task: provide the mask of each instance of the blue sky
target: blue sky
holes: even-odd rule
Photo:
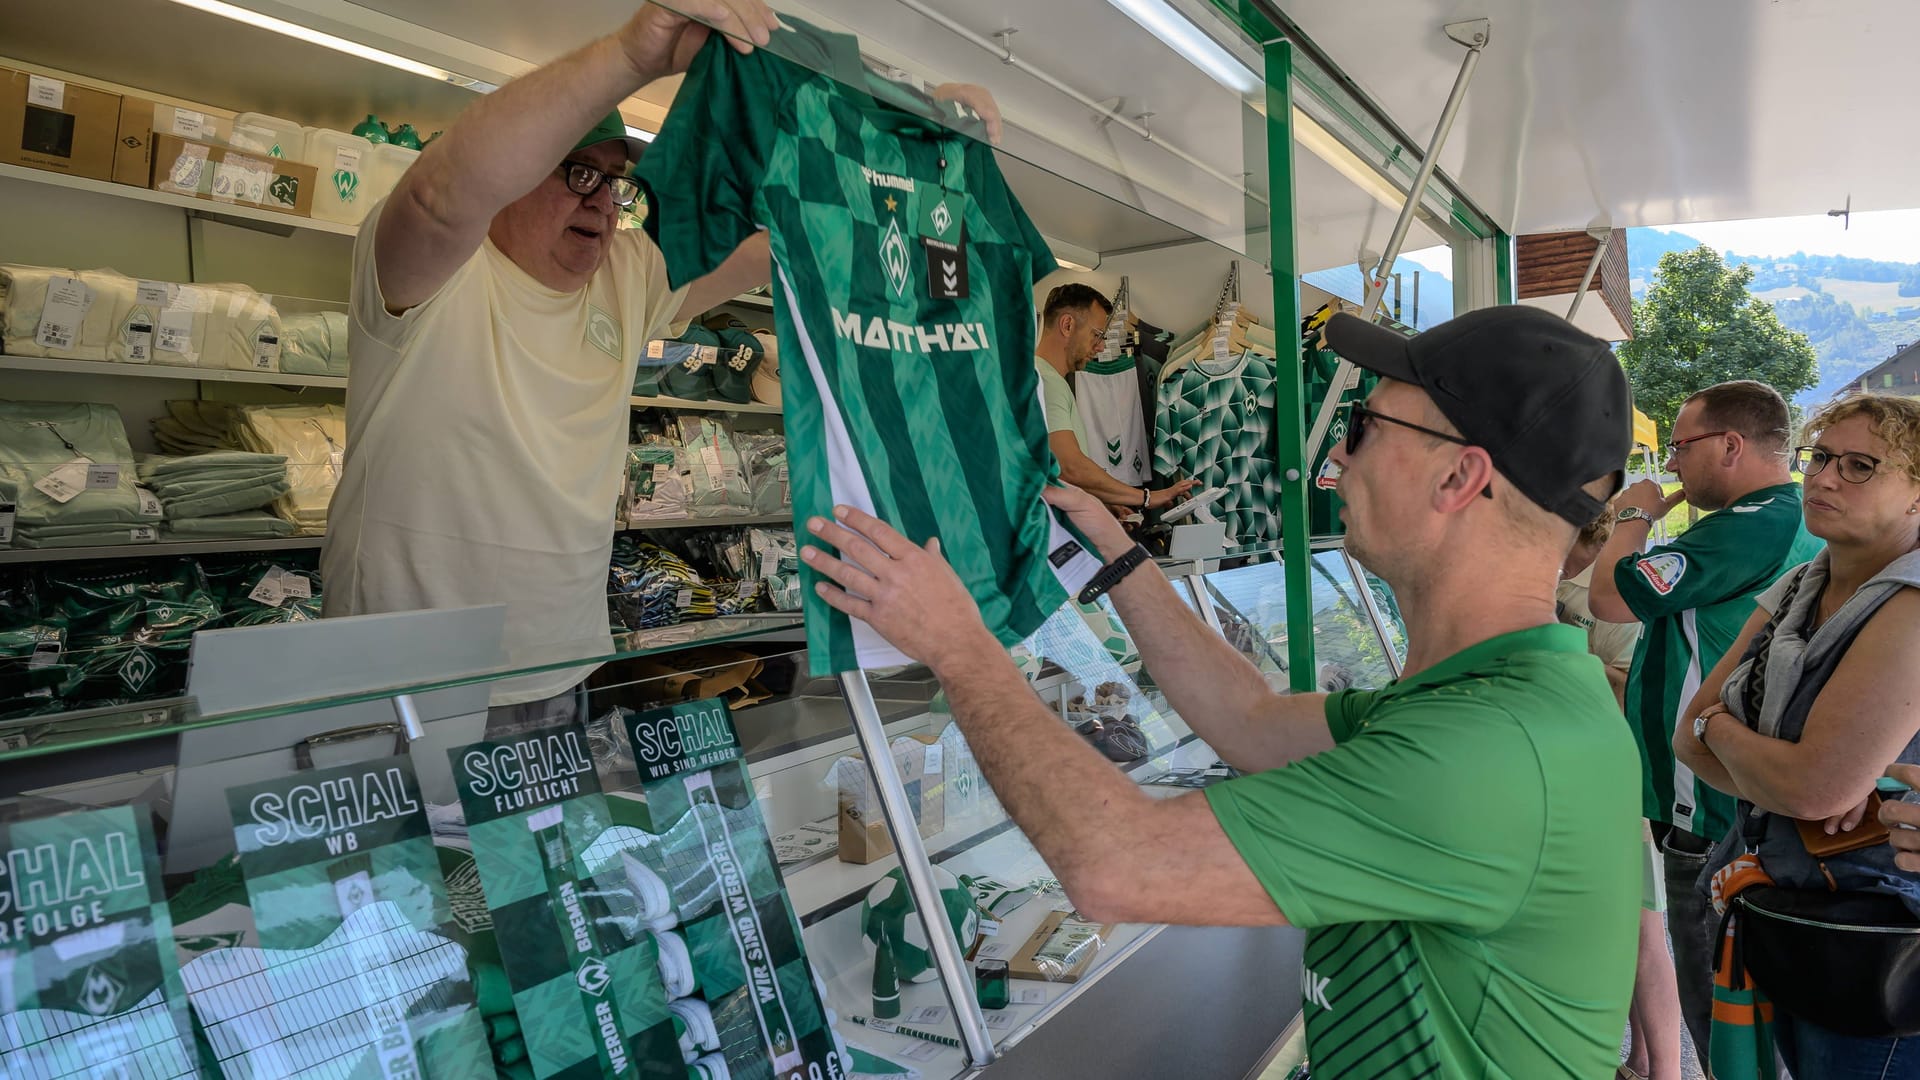
[[[1899,262],[1920,262],[1920,210],[1854,212],[1850,227],[1843,229],[1841,220],[1824,215],[1670,226],[1669,230],[1694,237],[1719,251],[1758,256],[1782,256],[1800,252],[1818,255],[1843,256]]]

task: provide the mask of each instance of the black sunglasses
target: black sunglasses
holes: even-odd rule
[[[1882,461],[1865,454],[1853,453],[1834,453],[1815,446],[1795,447],[1796,469],[1809,478],[1819,474],[1831,463],[1837,463],[1838,473],[1843,480],[1853,484],[1863,484],[1872,478]]]
[[[590,164],[576,161],[565,161],[559,167],[563,172],[569,190],[583,198],[591,197],[604,185],[609,189],[613,203],[622,208],[631,206],[637,201],[640,190],[639,183],[629,176],[608,173]]]
[[[1382,421],[1406,428],[1459,446],[1472,446],[1468,440],[1373,410],[1358,401],[1347,404],[1351,418],[1345,439],[1345,452],[1350,458],[1357,452],[1370,421]],[[1493,495],[1490,484],[1480,492],[1485,497],[1491,499]]]

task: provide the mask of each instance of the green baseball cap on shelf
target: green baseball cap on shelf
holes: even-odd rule
[[[616,109],[600,121],[576,143],[573,150],[577,151],[603,143],[617,140],[626,144],[629,162],[637,162],[646,148],[646,142],[631,136],[621,115]]]
[[[717,331],[721,349],[720,359],[713,367],[713,380],[715,392],[720,399],[743,404],[753,401],[752,380],[762,360],[761,347],[757,338],[743,327],[728,327]]]

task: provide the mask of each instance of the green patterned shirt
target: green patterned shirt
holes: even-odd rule
[[[1154,474],[1171,478],[1177,474],[1198,479],[1202,488],[1225,487],[1228,492],[1212,509],[1226,525],[1230,546],[1277,542],[1281,532],[1275,437],[1271,427],[1276,408],[1274,360],[1248,353],[1225,365],[1199,359],[1166,377],[1158,391]]]

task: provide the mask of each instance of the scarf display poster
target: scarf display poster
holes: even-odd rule
[[[742,758],[741,747],[727,705],[717,698],[622,714],[623,727],[632,747],[656,841],[650,849],[669,888],[692,959],[700,992],[711,1010],[728,1071],[735,1080],[820,1080],[844,1074],[803,946],[799,924],[779,876],[774,850]]]
[[[454,748],[448,752],[480,879],[534,1076],[643,1077],[682,1080],[688,1073],[659,974],[656,948],[644,925],[627,868],[653,840],[644,830],[612,823],[582,728],[570,723]]]
[[[148,807],[122,806],[57,815],[0,826],[0,1013],[0,1076],[35,1077],[117,1074],[128,1060],[139,1060],[144,1076],[167,1078],[195,1075],[195,1059]]]
[[[229,1076],[291,1076],[315,1070],[338,1076],[489,1076],[493,1067],[464,948],[458,939],[419,786],[409,757],[399,756],[286,776],[228,790],[241,868],[262,947],[218,950],[196,959],[185,972],[190,1000],[222,1073]]]

